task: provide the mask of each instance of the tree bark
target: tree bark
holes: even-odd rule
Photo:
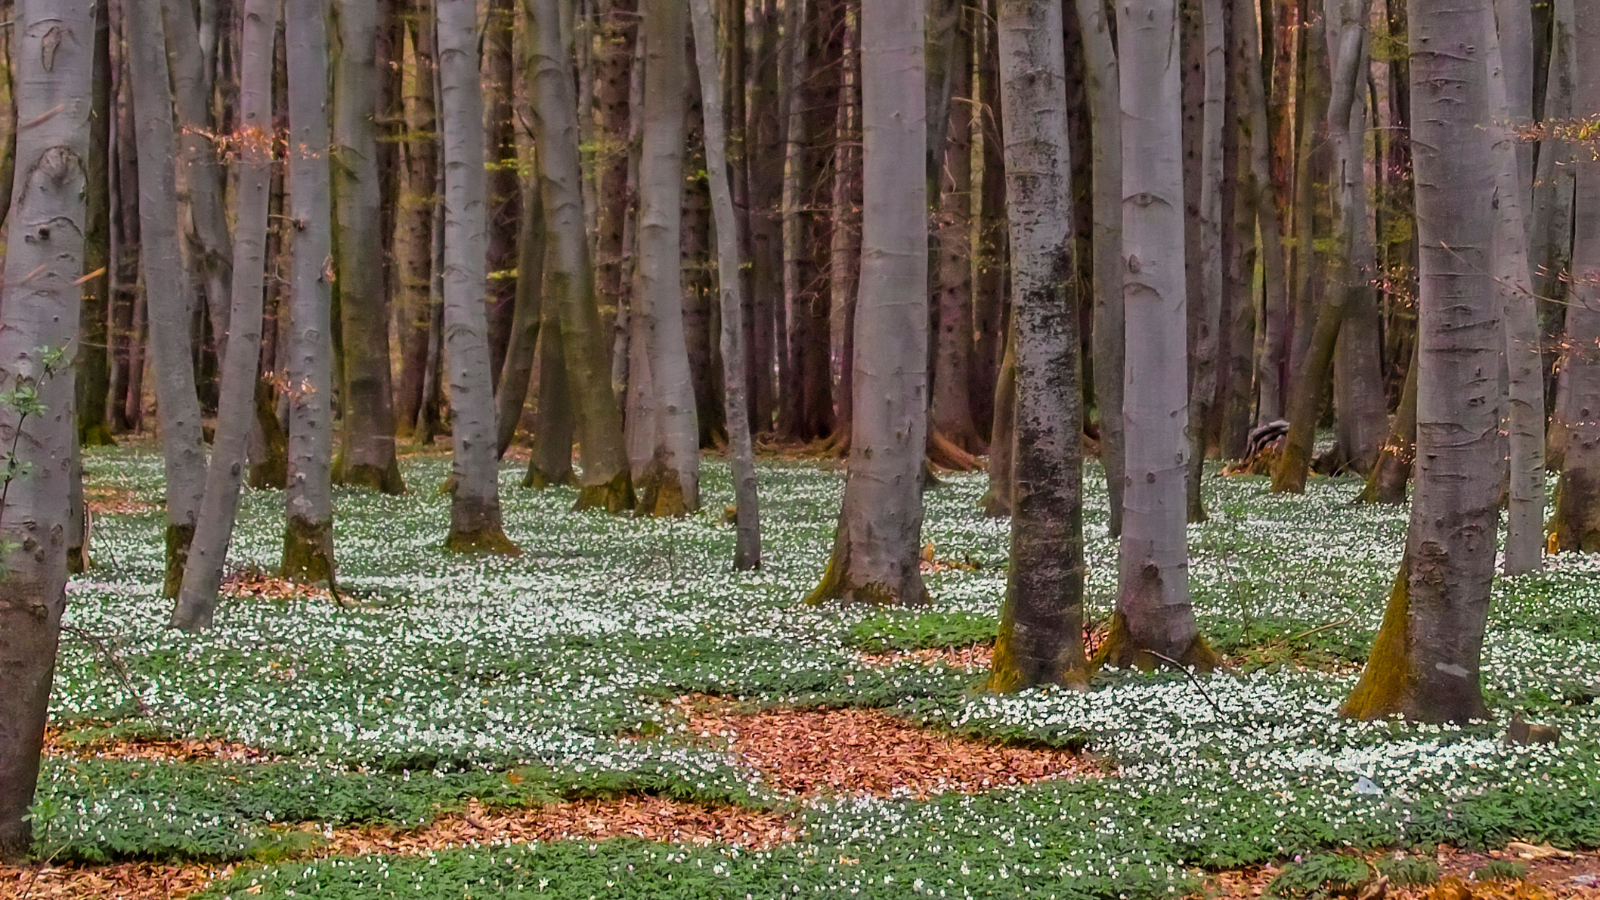
[[[495,392],[498,457],[502,457],[513,442],[524,408],[536,359],[545,304],[543,286],[543,270],[546,253],[545,220],[538,184],[538,176],[536,171],[523,187],[518,242],[518,268],[514,314],[510,331],[510,340]],[[570,440],[567,447],[570,473]]]
[[[723,122],[733,119],[722,110],[721,62],[710,0],[690,0],[695,50],[704,107],[706,160],[716,231],[718,259],[717,269],[721,315],[720,336],[724,383],[724,398],[734,482],[737,536],[734,559],[735,570],[752,570],[760,567],[760,533],[757,482],[746,398],[746,380],[739,230],[730,184],[734,171],[723,148],[730,142]],[[733,52],[740,53],[744,49],[735,45]]]
[[[634,117],[630,98],[638,25],[638,0],[606,0],[601,19],[595,102],[598,115],[598,140],[602,143],[595,155],[599,202],[598,229],[594,257],[595,276],[602,322],[607,337],[626,305],[629,273],[623,258],[625,222],[630,218],[629,162],[630,152],[630,124]]]
[[[273,48],[278,18],[278,0],[247,0],[243,13],[240,125],[234,141],[238,154],[238,211],[230,291],[233,352],[225,355],[216,435],[191,555],[169,626],[195,632],[210,627],[222,579],[227,551],[233,531],[250,432],[255,419],[255,396],[262,324],[263,289],[272,157],[272,82]]]
[[[444,546],[451,551],[519,555],[520,549],[503,533],[499,500],[492,378],[484,301],[487,290],[486,253],[487,205],[481,77],[478,52],[476,4],[471,0],[437,0],[436,11],[442,114],[445,227],[443,282],[445,336],[452,428],[451,524]]]
[[[928,234],[925,172],[904,163],[926,151],[926,84],[922,4],[916,0],[866,0],[861,12],[864,149],[863,258],[857,311],[851,451],[843,504],[830,563],[808,601],[819,604],[830,599],[891,605],[927,602],[919,566],[922,512],[921,487],[927,431]]]
[[[941,144],[944,149],[944,165],[940,168],[942,180],[934,239],[938,263],[936,352],[933,373],[932,428],[965,452],[979,454],[987,451],[974,422],[970,395],[973,342],[973,269],[971,208],[972,202],[972,106],[967,102],[953,103],[946,99],[948,132]],[[961,27],[955,39],[949,76],[950,94],[966,99],[971,93],[971,46],[967,28]]]
[[[76,436],[70,346],[77,337],[86,214],[84,172],[89,152],[94,33],[93,8],[88,4],[59,5],[41,0],[18,0],[10,34],[15,50],[17,121],[31,123],[16,136],[17,172],[23,184],[10,219],[5,269],[4,326],[0,328],[0,390],[35,389],[40,408],[24,418],[16,403],[0,409],[0,442],[11,457],[0,496],[0,662],[0,861],[20,861],[32,847],[29,813],[37,783],[62,615],[66,605],[66,541],[71,469],[69,459]]]
[[[332,474],[337,483],[395,495],[406,491],[395,452],[395,421],[390,363],[389,308],[384,260],[382,185],[375,121],[379,110],[380,75],[376,53],[379,24],[377,0],[333,0],[334,44],[333,119],[331,153],[336,283],[342,343],[341,443]]]
[[[521,194],[514,126],[517,120],[513,110],[515,75],[513,35],[516,12],[516,0],[489,0],[482,36],[482,60],[486,106],[484,122],[487,153],[487,329],[492,377],[497,379],[509,350],[517,295],[518,243]],[[572,23],[568,39],[575,46],[576,22]],[[575,13],[576,1],[568,5]]]
[[[334,584],[332,469],[333,420],[332,269],[332,200],[327,150],[330,145],[328,73],[329,43],[326,25],[330,0],[286,0],[285,11],[290,135],[289,172],[289,214],[293,230],[290,245],[287,364],[282,367],[288,385],[289,415],[287,458],[287,518],[282,559],[282,577],[310,584]]]
[[[1575,219],[1570,302],[1567,309],[1563,385],[1569,394],[1566,412],[1567,432],[1552,524],[1557,551],[1600,552],[1600,164],[1586,148],[1576,153]],[[1578,60],[1600,51],[1600,1],[1578,0],[1574,4],[1574,47]],[[1600,72],[1591,64],[1579,66],[1572,107],[1580,112],[1600,109]]]
[[[996,380],[988,486],[977,506],[988,516],[997,518],[1010,516],[1012,512],[1014,487],[1013,464],[1016,448],[1015,435],[1017,398],[1016,367],[1016,334],[1014,325],[1008,328],[1008,336]]]
[[[752,319],[750,357],[752,431],[759,433],[771,430],[777,397],[774,380],[775,320],[783,295],[782,187],[784,152],[778,72],[788,51],[789,41],[780,38],[776,0],[762,0],[753,20],[758,30],[750,89],[750,120],[746,130],[753,147],[746,160],[749,188],[748,230],[751,236],[750,273]]]
[[[1347,717],[1372,718],[1398,714],[1433,722],[1487,718],[1478,672],[1493,575],[1502,466],[1497,435],[1500,358],[1503,346],[1499,302],[1490,273],[1492,170],[1486,87],[1488,0],[1411,0],[1409,17],[1417,208],[1421,252],[1417,460],[1416,482],[1405,554],[1383,621],[1361,678],[1341,709]]]
[[[161,428],[166,484],[166,575],[162,596],[176,597],[204,492],[206,460],[202,446],[201,417],[191,358],[191,295],[180,255],[173,124],[167,60],[160,16],[135,14],[126,17],[137,134],[141,231],[141,264],[149,321],[149,353],[156,371],[156,391]]]
[[[1184,430],[1188,420],[1186,370],[1186,286],[1179,60],[1170,51],[1178,42],[1178,13],[1175,0],[1135,0],[1117,8],[1123,145],[1123,267],[1127,338],[1124,407],[1127,447],[1123,524],[1120,543],[1119,592],[1111,632],[1093,662],[1153,666],[1152,651],[1183,663],[1211,667],[1216,657],[1199,636],[1190,601],[1187,566],[1185,476],[1190,446]]]
[[[578,499],[579,508],[603,508],[615,513],[633,509],[634,502],[620,416],[612,386],[584,228],[576,106],[565,54],[557,27],[559,12],[557,0],[528,0],[531,14],[530,40],[536,60],[530,88],[533,98],[533,120],[549,249],[546,263],[545,288],[559,300],[561,345],[569,384],[573,388],[578,424],[583,486]]]
[[[1082,527],[1082,419],[1077,309],[1065,299],[1072,261],[1071,169],[1065,119],[1059,113],[1066,78],[1061,5],[1030,0],[1000,0],[998,23],[1001,57],[1014,307],[1017,319],[1015,483],[1011,524],[1011,563],[988,688],[1004,692],[1047,683],[1087,687],[1082,622],[1084,557]]]
[[[1417,346],[1413,343],[1413,355],[1405,378],[1399,405],[1393,419],[1388,437],[1361,493],[1357,498],[1357,502],[1397,505],[1405,503],[1415,457],[1418,379]]]
[[[95,4],[91,125],[86,174],[86,213],[84,243],[84,281],[80,313],[81,335],[77,357],[75,401],[79,444],[89,446],[114,445],[108,414],[108,394],[110,387],[109,338],[112,201],[110,167],[113,110],[110,43],[112,38],[106,3]]]
[[[399,433],[410,437],[426,412],[424,390],[431,339],[434,225],[437,173],[437,124],[434,74],[436,58],[431,0],[414,0],[408,20],[412,46],[413,72],[407,114],[405,193],[401,202],[396,283],[400,310],[401,371],[398,402]]]
[[[1197,262],[1200,293],[1189,301],[1199,307],[1188,312],[1193,324],[1187,433],[1191,445],[1185,477],[1186,513],[1189,523],[1207,520],[1201,489],[1211,416],[1217,392],[1217,371],[1221,332],[1224,284],[1223,233],[1224,132],[1226,105],[1226,0],[1200,0],[1203,65],[1203,97],[1200,136],[1198,247],[1201,257]]]

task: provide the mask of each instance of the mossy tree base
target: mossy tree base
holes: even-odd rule
[[[331,522],[310,522],[298,516],[291,516],[287,523],[280,575],[284,579],[300,583],[334,588],[334,560]]]
[[[850,605],[857,604],[890,607],[913,607],[929,605],[931,599],[920,578],[920,569],[914,569],[918,574],[911,589],[897,588],[880,581],[861,581],[855,578],[851,564],[850,544],[847,524],[842,516],[837,529],[834,548],[818,586],[803,599],[807,605],[817,606],[836,600]],[[914,559],[910,565],[919,566],[920,562]]]
[[[1088,663],[1091,673],[1109,665],[1121,668],[1136,667],[1143,671],[1149,672],[1163,665],[1177,664],[1186,667],[1193,667],[1203,672],[1211,672],[1223,667],[1223,660],[1202,637],[1196,635],[1186,648],[1175,654],[1140,645],[1129,626],[1123,612],[1117,611],[1113,615],[1107,635]]]
[[[165,536],[166,552],[165,556],[166,564],[162,596],[167,599],[173,599],[177,597],[181,588],[187,558],[194,531],[194,525],[190,524],[179,525],[169,524]]]
[[[600,509],[612,514],[621,514],[632,512],[637,504],[629,473],[624,469],[607,482],[583,486],[574,505],[574,511]]]
[[[657,459],[651,463],[635,486],[637,493],[637,504],[633,513],[640,517],[683,517],[691,511],[683,490],[680,475]]]
[[[79,445],[85,447],[116,446],[117,442],[106,422],[98,421],[81,425],[79,429]]]
[[[407,488],[397,462],[392,460],[387,467],[366,464],[346,465],[336,465],[335,471],[340,473],[336,482],[345,486],[368,490],[387,495],[396,496],[406,494]]]
[[[454,531],[447,537],[443,545],[445,550],[457,553],[488,554],[512,557],[520,556],[522,552],[518,545],[505,536],[500,526],[494,525],[471,530]]]
[[[1272,483],[1270,489],[1272,493],[1304,493],[1310,468],[1310,449],[1297,443],[1292,438],[1285,441],[1285,445],[1272,470]]]
[[[1090,672],[1081,643],[1081,631],[1076,645],[1061,653],[1058,659],[1047,661],[1028,658],[1019,653],[1008,638],[1008,629],[1002,625],[994,649],[990,673],[984,685],[985,690],[998,693],[1010,693],[1031,687],[1049,684],[1080,691],[1088,691]]]
[[[1405,503],[1411,467],[1409,455],[1404,456],[1391,446],[1385,446],[1380,452],[1378,460],[1369,474],[1363,490],[1357,497],[1355,502],[1374,504],[1399,505]]]
[[[1572,466],[1561,473],[1556,493],[1554,510],[1549,529],[1553,537],[1550,548],[1556,552],[1600,553],[1600,474]]]
[[[581,485],[578,478],[570,467],[566,469],[564,473],[554,474],[548,473],[534,466],[530,465],[521,483],[521,487],[537,490],[543,490],[559,486],[572,487]]]
[[[1403,558],[1392,587],[1386,610],[1372,648],[1357,684],[1340,707],[1340,714],[1344,717],[1367,720],[1382,718],[1404,712],[1407,700],[1410,662],[1409,620],[1410,616],[1409,576],[1409,560]]]

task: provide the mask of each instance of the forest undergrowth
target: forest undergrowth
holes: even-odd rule
[[[404,461],[411,495],[338,494],[338,597],[256,589],[223,600],[214,630],[195,637],[165,629],[159,512],[161,458],[145,451],[86,450],[90,489],[117,489],[120,506],[95,520],[90,574],[75,579],[52,707],[58,743],[172,739],[253,747],[260,758],[116,758],[60,751],[46,758],[35,814],[39,856],[58,863],[153,859],[241,863],[205,897],[715,897],[811,895],[1121,898],[1178,896],[1196,890],[1205,871],[1262,865],[1325,851],[1491,849],[1515,840],[1564,848],[1600,848],[1600,562],[1574,553],[1550,558],[1546,573],[1497,581],[1484,660],[1485,689],[1498,719],[1459,727],[1341,720],[1336,712],[1372,642],[1405,533],[1404,509],[1353,504],[1359,481],[1316,479],[1304,496],[1270,495],[1264,477],[1207,478],[1210,521],[1190,528],[1190,576],[1202,631],[1234,664],[1228,674],[1101,672],[1088,694],[1039,689],[1003,697],[980,692],[982,654],[897,652],[978,645],[992,638],[1004,585],[1009,524],[978,512],[983,475],[951,475],[927,494],[925,569],[933,607],[921,610],[813,608],[800,603],[826,562],[843,476],[813,463],[775,461],[761,466],[766,551],[761,572],[731,572],[733,530],[720,515],[732,492],[725,464],[707,460],[704,511],[676,521],[571,513],[572,490],[525,491],[509,462],[502,472],[505,530],[525,551],[519,559],[455,556],[440,549],[450,501],[436,492],[449,460],[422,454]],[[908,724],[1012,745],[1083,750],[1106,762],[1107,772],[969,792],[793,793],[693,727],[673,698],[707,694],[743,709],[875,708]],[[641,796],[791,815],[799,839],[760,849],[619,839],[477,846],[411,855],[317,856],[318,829],[379,826],[403,832],[469,809],[512,810],[574,799]],[[247,491],[230,559],[247,576],[274,569],[281,547],[282,495]],[[1116,545],[1107,537],[1105,486],[1094,466],[1086,479],[1089,617],[1103,622],[1114,600]],[[1562,730],[1559,745],[1507,746],[1501,739],[1512,713]]]

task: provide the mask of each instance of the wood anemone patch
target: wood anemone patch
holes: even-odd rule
[[[689,696],[675,699],[674,704],[684,708],[691,736],[723,744],[776,791],[796,795],[863,793],[920,798],[951,791],[968,793],[1056,779],[1100,776],[1110,772],[1105,760],[1059,748],[1016,746],[948,734],[908,723],[878,709],[773,710],[742,714],[728,703]]]

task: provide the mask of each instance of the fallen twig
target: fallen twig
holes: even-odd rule
[[[148,716],[151,711],[133,685],[125,667],[122,662],[110,648],[98,637],[80,627],[64,625],[62,631],[93,646],[107,660],[125,688],[133,698],[141,715]]]

